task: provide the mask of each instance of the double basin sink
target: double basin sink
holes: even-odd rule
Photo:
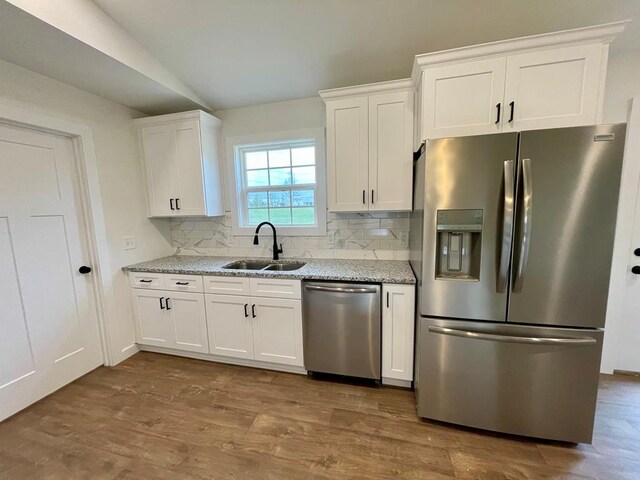
[[[272,261],[240,260],[223,266],[224,269],[241,270],[251,270],[256,271],[260,270],[269,271],[293,271],[301,268],[306,264],[301,262],[281,263],[276,263]]]

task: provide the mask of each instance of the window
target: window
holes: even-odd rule
[[[234,234],[252,234],[258,224],[268,220],[279,228],[277,229],[287,235],[324,235],[326,231],[326,210],[324,190],[324,154],[323,135],[318,136],[316,130],[311,137],[308,130],[255,137],[230,139],[234,162],[236,193],[236,207],[234,213]]]

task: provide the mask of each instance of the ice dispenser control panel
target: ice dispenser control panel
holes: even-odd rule
[[[482,231],[483,225],[483,210],[479,209],[468,210],[437,210],[436,235],[437,255],[435,279],[443,279],[474,281],[478,281],[480,277]]]

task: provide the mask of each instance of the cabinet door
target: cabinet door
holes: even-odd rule
[[[424,139],[496,133],[501,132],[501,124],[504,117],[504,107],[503,102],[506,59],[498,58],[425,70],[423,74],[423,86],[422,90]],[[498,105],[500,105],[500,118],[498,118]]]
[[[140,289],[132,289],[132,296],[134,311],[136,338],[136,342],[140,344],[167,347],[172,347],[171,332],[168,316],[166,314],[165,303],[167,293],[162,291],[156,291]]]
[[[602,79],[601,70],[604,46],[600,45],[584,45],[518,55],[508,57],[505,93],[504,128],[519,131],[524,130],[595,124],[597,120],[598,107],[601,101],[599,93]],[[513,120],[509,121],[511,114],[511,102],[513,102]]]
[[[254,359],[253,330],[251,319],[251,297],[205,294],[205,302],[210,352],[211,354],[248,359]]]
[[[209,348],[204,300],[204,295],[196,293],[170,292],[167,291],[166,307],[167,307],[166,313],[169,318],[169,325],[171,329],[171,347],[177,349],[187,351],[205,353],[209,353]]]
[[[370,96],[368,108],[369,118],[369,188],[370,199],[369,210],[378,211],[388,211],[411,210],[412,206],[413,136],[413,93],[409,91],[374,95]]]
[[[178,202],[176,215],[183,216],[206,215],[204,187],[203,167],[199,120],[189,120],[172,123],[174,129],[176,158],[176,191],[175,196]]]
[[[382,345],[382,378],[410,381],[413,379],[415,300],[415,285],[383,285]]]
[[[171,210],[171,201],[174,197],[175,191],[175,185],[174,178],[177,159],[174,130],[171,124],[152,126],[142,128],[140,132],[144,158],[149,211],[149,216],[171,216],[175,214],[175,210]]]
[[[303,366],[302,327],[301,300],[262,298],[252,298],[256,313],[253,330],[255,354],[255,360],[288,365]]]
[[[368,211],[368,133],[367,96],[349,99],[337,100],[327,102],[327,127],[328,201],[329,211]]]

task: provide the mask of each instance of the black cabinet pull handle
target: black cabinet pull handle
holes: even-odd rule
[[[245,318],[248,318],[249,314],[248,313],[248,304],[244,304],[244,312]]]
[[[252,306],[252,318],[256,318],[256,316],[255,307],[256,307],[254,303]]]
[[[168,296],[165,301],[166,309],[169,310],[171,309],[169,302],[169,300],[171,300]]]
[[[176,209],[179,210],[181,209],[179,205],[179,200],[181,199],[177,198],[175,199]]]
[[[176,285],[189,285],[189,282],[176,282]]]
[[[640,266],[636,266],[638,265],[634,266],[633,266],[631,270],[633,274],[640,275]]]
[[[496,104],[497,113],[497,117],[495,123],[495,124],[499,124],[501,115],[501,103],[497,103],[499,104]]]
[[[390,296],[388,291],[386,294],[386,305],[388,309],[390,305]]]
[[[165,309],[164,305],[163,304],[164,297],[160,297],[159,302],[160,300],[160,307],[161,309]]]
[[[153,281],[149,279],[140,279],[139,282],[142,283],[150,283]]]
[[[174,199],[170,199],[170,207],[172,211],[175,210],[174,205],[173,203]]]
[[[366,193],[364,189],[362,192],[362,203],[365,204],[366,204],[366,202],[365,197]]]
[[[371,202],[373,205],[374,201],[374,191],[372,188],[371,195]]]
[[[640,257],[640,248],[636,248],[634,251],[634,255]]]
[[[510,109],[510,116],[508,121],[509,123],[513,122],[514,118],[515,107],[515,103],[516,102],[512,101],[509,103]]]

